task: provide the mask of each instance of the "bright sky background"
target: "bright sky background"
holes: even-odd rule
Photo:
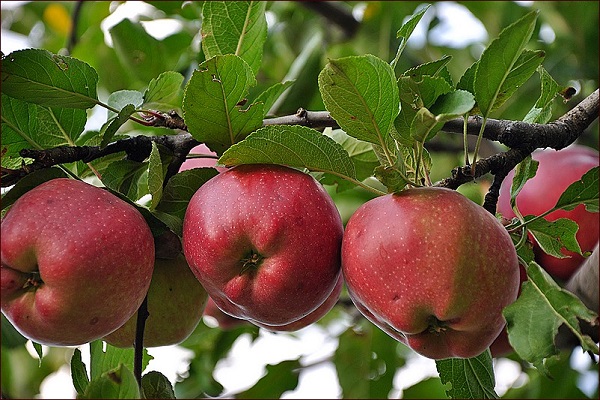
[[[250,387],[265,373],[265,364],[275,364],[281,361],[300,357],[303,365],[315,365],[302,371],[297,389],[284,394],[283,398],[340,398],[341,392],[334,364],[328,360],[337,348],[337,335],[347,327],[341,322],[339,325],[326,328],[318,325],[312,325],[291,335],[270,333],[262,330],[258,339],[252,344],[249,335],[242,335],[235,343],[229,355],[217,365],[214,376],[225,388],[225,397]],[[434,7],[439,11],[439,23],[430,33],[430,39],[433,44],[460,48],[473,43],[481,43],[481,50],[489,39],[484,26],[465,7],[452,2],[440,2],[428,11],[408,42],[408,46],[421,47],[425,44],[425,31],[424,24],[433,18]],[[174,383],[178,373],[186,372],[188,360],[194,355],[190,351],[178,346],[153,348],[148,351],[154,358],[147,369],[160,371]],[[434,361],[415,354],[404,367],[398,370],[394,379],[395,388],[389,395],[397,398],[403,389],[411,386],[426,377],[437,375]],[[41,398],[75,398],[76,394],[72,384],[69,367],[65,366],[45,380],[41,389]],[[141,15],[153,16],[152,7],[142,2],[129,1],[118,7],[102,24],[106,42],[110,43],[108,29],[126,17],[137,21]],[[526,377],[520,374],[520,368],[516,362],[501,359],[496,361],[497,393],[501,395],[518,380],[522,385]],[[32,47],[29,37],[1,29],[1,50],[6,54],[19,49]],[[148,32],[160,39],[182,29],[176,20],[156,20],[143,23]],[[584,371],[591,361],[582,353],[575,352],[572,361],[574,367]],[[591,394],[598,382],[597,378],[582,381],[582,389]],[[542,29],[542,40],[550,42],[554,40],[552,29],[547,26]],[[2,1],[2,9],[19,7],[24,1]],[[92,117],[91,124],[101,126],[106,116]],[[88,345],[81,348],[84,361],[89,359]],[[360,17],[362,8],[360,4],[355,7],[354,15]],[[86,129],[94,129],[88,124]],[[31,347],[32,356],[36,354]]]

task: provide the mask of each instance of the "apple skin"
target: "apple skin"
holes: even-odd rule
[[[181,253],[176,259],[156,259],[150,287],[148,293],[148,309],[149,315],[146,321],[144,333],[144,347],[158,347],[178,344],[188,338],[201,320],[208,298],[207,293],[191,271],[183,255]],[[132,347],[134,343],[137,321],[137,312],[123,326],[102,339],[115,347]]]
[[[319,307],[309,314],[302,318],[289,324],[278,326],[271,326],[255,322],[254,324],[262,328],[275,332],[280,331],[291,332],[299,330],[316,322],[326,315],[336,304],[342,291],[344,282],[342,274],[340,273],[335,287],[329,296]]]
[[[596,150],[580,145],[572,145],[559,151],[551,149],[533,151],[532,158],[540,163],[535,177],[529,180],[518,195],[516,201],[518,208],[523,215],[538,215],[554,207],[560,196],[569,185],[578,180],[588,171],[592,168],[599,165],[599,154]],[[546,215],[545,220],[552,221],[561,218],[568,218],[574,220],[579,226],[576,238],[583,252],[592,251],[599,239],[600,220],[597,213],[588,212],[582,204],[570,211],[558,210]],[[536,261],[552,276],[561,280],[568,280],[583,262],[585,258],[573,252],[563,250],[563,254],[571,257],[560,259],[544,253],[533,239]],[[510,189],[514,175],[514,170],[507,175],[502,184],[497,209],[504,217],[509,219],[516,216],[510,206]]]
[[[66,178],[57,178],[41,184],[23,195],[15,202],[1,221],[1,310],[19,332],[33,341],[50,346],[70,346],[79,345],[101,338],[123,325],[138,310],[150,285],[154,261],[154,241],[150,229],[142,216],[134,207],[107,191],[83,182]]]
[[[255,164],[238,166],[216,176],[199,188],[190,201],[184,218],[183,233],[184,253],[192,270],[219,308],[231,316],[273,326],[289,324],[311,313],[323,303],[333,290],[340,272],[341,242],[343,234],[343,225],[337,208],[323,187],[310,175],[284,166]]]
[[[348,221],[342,245],[342,269],[350,297],[364,316],[389,335],[426,357],[436,359],[455,357],[468,358],[481,354],[494,341],[506,323],[501,310],[516,299],[519,285],[519,271],[517,255],[509,234],[496,218],[481,207],[459,193],[449,189],[428,187],[407,190],[373,199],[362,205]]]

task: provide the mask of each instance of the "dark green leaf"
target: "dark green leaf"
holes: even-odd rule
[[[337,143],[330,138],[312,129],[301,126],[266,126],[249,135],[246,139],[227,150],[219,160],[219,164],[230,166],[242,164],[253,164],[260,163],[288,165],[294,167],[306,168],[312,171],[330,173],[351,180],[355,180],[355,170],[347,152]]]
[[[213,168],[196,168],[189,170],[183,171],[171,177],[163,191],[161,200],[156,209],[162,212],[170,214],[183,220],[189,201],[196,191],[206,182],[219,173]]]
[[[563,192],[554,208],[555,209],[573,210],[578,204],[585,204],[586,209],[591,212],[599,212],[599,167],[594,167],[584,174],[580,180],[573,183]]]
[[[287,360],[275,365],[266,365],[266,375],[261,378],[253,387],[235,396],[239,399],[247,399],[272,398],[270,399],[280,398],[284,392],[295,389],[298,384],[299,371],[301,366],[298,360]]]
[[[5,316],[1,313],[1,346],[7,349],[11,349],[23,346],[29,340],[19,333]],[[4,207],[4,204],[1,205]]]
[[[153,142],[150,156],[148,162],[148,192],[151,194],[152,198],[149,208],[151,210],[155,209],[161,199],[163,192],[163,186],[164,180],[171,157],[167,149],[162,146],[160,146]]]
[[[266,3],[261,1],[240,1],[234,2],[217,1],[213,2],[205,2],[202,9],[202,46],[206,59],[219,55],[234,54],[245,60],[251,68],[255,75],[258,71],[262,62],[263,45],[267,36],[267,24],[265,16]]]
[[[171,383],[166,376],[157,371],[150,371],[142,377],[142,387],[143,397],[147,399],[175,399],[175,394]]]
[[[528,280],[523,283],[521,293],[516,301],[504,309],[503,313],[507,321],[507,326],[509,341],[511,345],[522,359],[531,363],[542,372],[547,373],[544,363],[546,359],[558,354],[554,342],[559,326],[564,324],[578,339],[584,350],[598,354],[598,348],[591,338],[582,333],[579,326],[579,319],[590,322],[594,321],[597,315],[586,307],[579,299],[569,292],[559,287],[544,270],[534,262],[530,262],[527,268]]]
[[[335,120],[347,134],[361,140],[377,144],[387,150],[391,145],[391,138],[389,134],[399,110],[398,87],[395,80],[393,71],[389,64],[372,55],[356,57],[348,57],[330,61],[321,72],[318,80],[321,93],[325,106]],[[392,160],[388,156],[390,164]]]
[[[148,193],[147,190],[148,186],[145,182],[147,179],[147,173],[148,163],[129,160],[118,160],[110,164],[101,171],[102,181],[105,186],[117,192],[121,193],[131,200],[135,201],[139,200],[142,196]]]
[[[231,145],[241,140],[251,132],[262,126],[263,110],[262,104],[254,104],[244,110],[241,105],[250,87],[256,85],[256,80],[248,64],[242,59],[234,55],[215,56],[201,64],[198,70],[194,71],[193,75],[186,87],[183,100],[184,118],[190,132],[195,139],[206,144],[216,153],[221,154]]]
[[[34,49],[27,49],[14,52],[2,58],[1,76],[2,82],[2,93],[14,98],[48,107],[76,108],[85,109],[90,108],[98,103],[96,89],[98,78],[96,71],[86,63],[70,57],[53,54],[46,50]]]
[[[561,251],[562,248],[582,255],[580,247],[575,236],[579,228],[576,222],[566,218],[562,218],[552,221],[548,221],[542,218],[538,218],[526,224],[531,234],[532,234],[542,250],[546,253],[558,258],[563,258],[567,257]],[[534,216],[526,216],[525,221],[530,220]]]
[[[474,94],[479,108],[484,117],[488,117],[492,110],[496,101],[501,93],[503,86],[515,64],[521,55],[533,32],[538,13],[537,11],[532,11],[517,21],[505,28],[500,34],[484,51],[479,61],[474,80]]]
[[[82,360],[81,351],[76,348],[70,362],[71,375],[74,387],[79,395],[83,395],[86,389],[89,384],[89,379],[86,367]]]
[[[524,186],[529,179],[533,178],[536,174],[539,162],[535,160],[530,155],[517,165],[511,187],[510,191],[511,199],[511,205],[514,209],[515,205],[517,196]]]
[[[100,133],[102,136],[101,147],[106,147],[113,139],[119,128],[128,121],[129,117],[134,113],[136,107],[132,104],[128,104],[124,106],[116,116],[105,123],[101,128]]]
[[[460,398],[480,399],[499,398],[494,389],[495,385],[495,380],[491,354],[488,350],[476,357],[467,359],[452,358],[436,361],[436,366],[442,383],[446,385],[450,383],[451,387],[446,390],[447,395],[453,399]]]

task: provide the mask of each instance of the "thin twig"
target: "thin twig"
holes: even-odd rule
[[[76,2],[71,19],[71,31],[68,40],[66,48],[67,54],[71,54],[74,48],[78,41],[78,27],[81,11],[82,5],[83,7],[84,1],[80,0]]]

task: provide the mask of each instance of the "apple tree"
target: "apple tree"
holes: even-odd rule
[[[300,329],[320,328],[337,345],[322,362],[335,370],[340,397],[361,398],[413,397],[496,398],[598,397],[598,341],[598,4],[589,2],[480,2],[419,4],[414,2],[31,2],[3,11],[3,45],[9,32],[29,35],[30,44],[2,53],[2,398],[33,397],[49,375],[66,367],[78,398],[175,398],[202,397],[277,398],[298,388],[303,374],[314,365],[299,357],[266,365],[262,376],[238,392],[227,392],[215,373],[243,338],[255,343],[270,332],[292,339]],[[150,367],[153,347],[173,346],[193,354],[175,380]],[[436,375],[399,388],[398,375],[424,356],[435,365]],[[477,38],[453,37],[450,28],[473,20],[483,33]],[[509,362],[519,370],[519,380],[499,389],[502,366]],[[572,361],[583,353],[592,361],[578,367]],[[141,220],[146,239],[132,233]],[[115,19],[127,6],[130,14]]]

